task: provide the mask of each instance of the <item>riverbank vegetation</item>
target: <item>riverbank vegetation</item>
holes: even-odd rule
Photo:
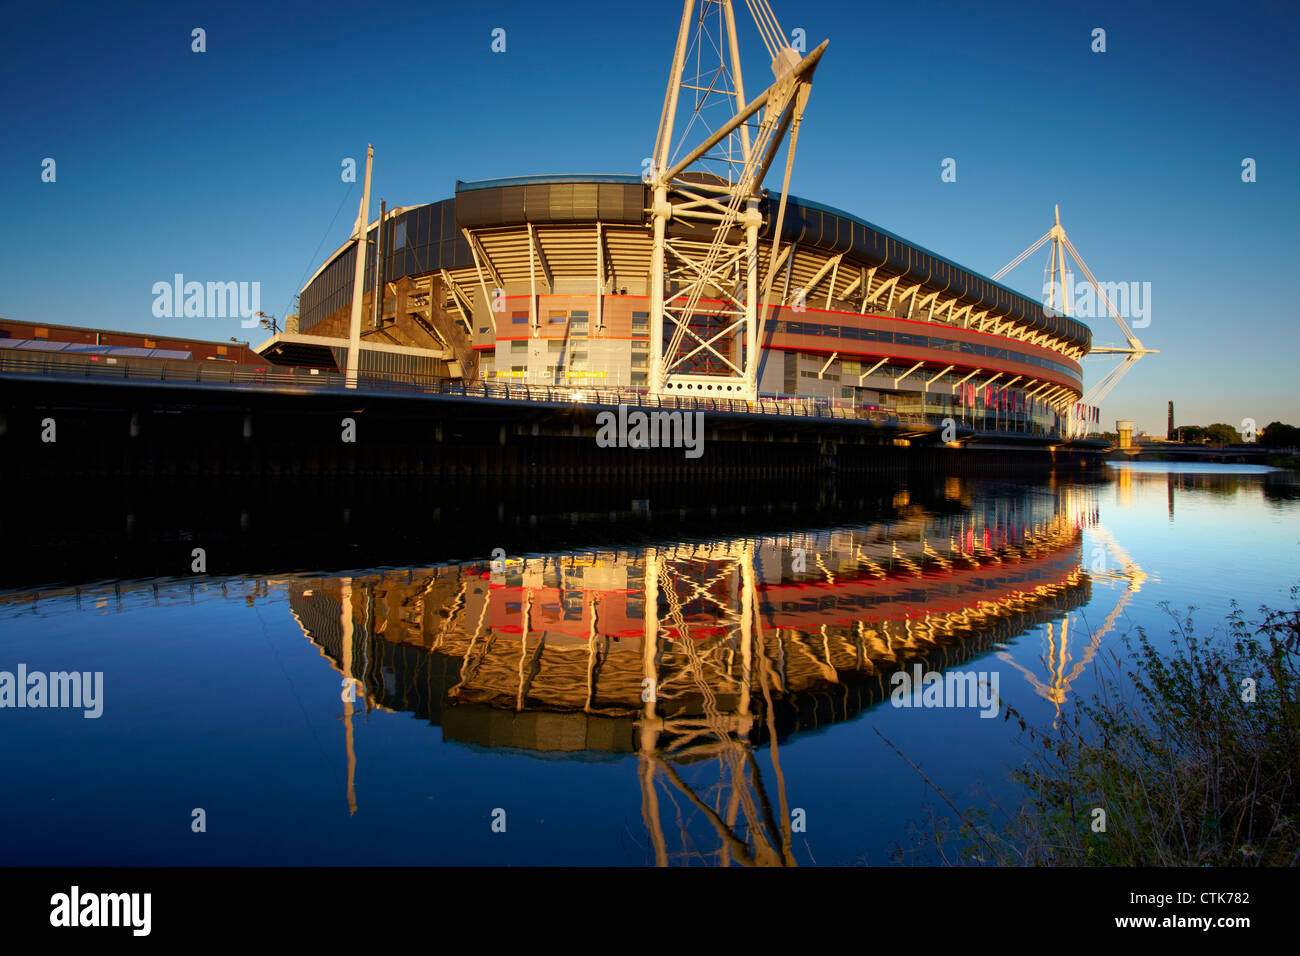
[[[1027,752],[1023,765],[1012,773],[1021,793],[1021,804],[1007,812],[1000,807],[961,809],[936,787],[953,818],[931,811],[929,823],[914,835],[914,846],[897,852],[900,860],[991,865],[1248,866],[1296,866],[1300,861],[1300,612],[1262,608],[1253,621],[1234,605],[1226,621],[1207,637],[1197,636],[1190,609],[1184,616],[1171,611],[1170,641],[1157,642],[1140,628],[1124,639],[1124,654],[1111,654],[1099,669],[1097,693],[1073,706],[1051,731],[1032,729],[1012,707],[1005,718],[1019,722]]]
[[[1274,454],[1266,456],[1265,463],[1269,466],[1294,470],[1300,470],[1300,455],[1294,454]]]

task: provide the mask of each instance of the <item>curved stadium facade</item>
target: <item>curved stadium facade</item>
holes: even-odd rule
[[[652,192],[639,178],[620,176],[541,176],[457,184],[453,199],[391,210],[372,225],[364,286],[361,373],[418,380],[441,379],[582,389],[648,387],[650,355],[650,281],[653,245]],[[901,414],[949,415],[974,427],[1050,432],[1082,392],[1081,359],[1092,347],[1089,327],[846,212],[792,197],[787,202],[770,294],[760,305],[772,307],[759,335],[758,392],[761,399],[801,398]],[[257,349],[273,363],[342,369],[348,336],[356,246],[350,241],[326,261],[300,292],[298,324]],[[669,220],[666,240],[686,252],[706,250],[713,234],[695,222]],[[777,200],[763,198],[759,287],[765,287]],[[724,301],[704,299],[694,320],[702,337],[726,327]],[[702,351],[690,373],[705,376],[715,371],[716,358]],[[721,339],[722,355],[745,348],[742,335]]]

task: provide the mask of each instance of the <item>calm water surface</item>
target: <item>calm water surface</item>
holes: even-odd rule
[[[1070,702],[1093,691],[1098,660],[1136,625],[1163,636],[1170,626],[1162,602],[1214,626],[1235,600],[1247,609],[1284,603],[1300,576],[1300,493],[1287,474],[1246,466],[1154,464],[1111,466],[1103,480],[1028,486],[954,479],[817,493],[815,499],[666,507],[652,496],[600,513],[531,514],[483,505],[458,524],[381,529],[345,508],[336,539],[365,534],[364,566],[345,569],[335,551],[287,557],[281,532],[245,546],[243,560],[258,571],[112,579],[116,567],[140,568],[139,551],[70,531],[8,564],[11,588],[0,595],[0,670],[103,672],[102,716],[87,720],[78,709],[1,709],[0,864],[549,864],[886,863],[936,796],[880,738],[884,735],[962,805],[1014,794],[1005,776],[1023,752],[1016,721],[982,718],[979,707],[894,707],[890,676],[902,668],[974,674],[1032,723],[1047,727]],[[184,554],[212,533],[181,528],[147,539],[156,553]],[[137,529],[164,509],[147,501],[105,523]],[[98,568],[95,581],[54,580],[47,568]],[[206,812],[206,832],[192,831],[194,809]]]

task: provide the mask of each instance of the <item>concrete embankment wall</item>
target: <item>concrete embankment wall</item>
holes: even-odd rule
[[[218,477],[237,478],[323,478],[353,476],[391,476],[460,479],[487,477],[612,481],[644,479],[697,482],[728,478],[810,477],[829,474],[902,476],[919,471],[964,474],[1101,470],[1103,462],[1095,448],[1005,442],[952,447],[939,443],[936,429],[921,426],[911,429],[785,416],[779,419],[705,412],[698,458],[686,448],[601,447],[596,440],[598,408],[361,394],[224,391],[40,381],[2,381],[0,389],[0,476],[29,479]]]

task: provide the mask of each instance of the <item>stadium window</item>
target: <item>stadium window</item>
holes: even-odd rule
[[[561,311],[550,311],[548,314],[548,322],[553,324],[566,322],[568,318],[568,313]]]
[[[400,249],[405,247],[407,236],[407,224],[404,218],[396,224],[394,235],[394,249]]]
[[[564,339],[550,339],[548,342],[548,350],[552,352],[564,351]]]
[[[527,340],[513,340],[511,343],[511,353],[526,353],[528,349],[528,344]]]
[[[633,386],[643,386],[647,384],[648,378],[648,372],[632,372],[630,378],[630,384]]]
[[[513,312],[511,318],[512,324],[527,324],[529,320],[529,312],[524,311],[522,312]]]

